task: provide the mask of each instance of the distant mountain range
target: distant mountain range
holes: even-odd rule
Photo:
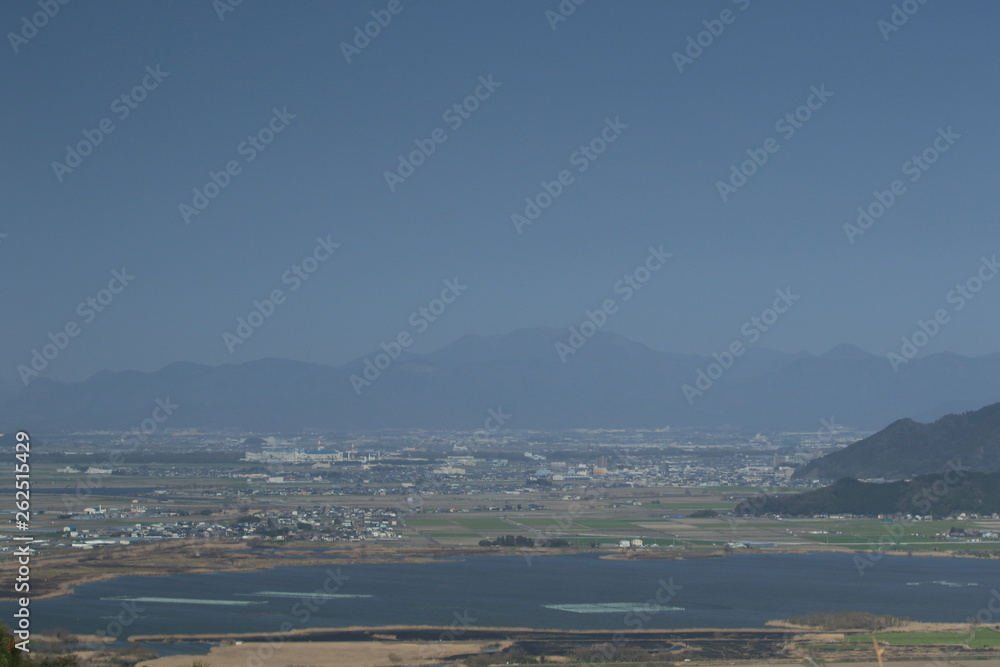
[[[920,474],[943,473],[949,468],[961,467],[981,472],[1000,472],[1000,402],[971,412],[948,415],[928,424],[923,424],[907,418],[896,421],[884,429],[845,448],[813,461],[797,470],[794,476],[801,479],[838,479],[842,477],[904,479]]]
[[[263,431],[318,429],[440,428],[471,429],[497,426],[489,411],[507,416],[503,428],[517,429],[696,427],[700,426],[819,431],[822,419],[870,430],[905,416],[927,419],[1000,400],[1000,354],[972,358],[939,353],[913,360],[895,374],[887,359],[844,344],[822,355],[788,354],[753,347],[724,369],[713,357],[661,352],[611,333],[597,332],[562,363],[555,344],[568,342],[567,330],[538,328],[496,336],[466,336],[431,354],[376,357],[382,350],[340,367],[273,359],[216,367],[180,362],[154,372],[102,372],[79,384],[37,378],[21,392],[0,402],[0,429],[26,428],[47,431],[132,428],[153,417],[164,417],[163,427],[233,428]],[[177,406],[168,417],[156,402],[168,400]],[[684,384],[703,393],[683,392]]]

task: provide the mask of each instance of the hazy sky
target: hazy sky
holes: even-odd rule
[[[821,352],[844,341],[884,355],[940,309],[949,316],[924,351],[995,352],[1000,321],[1000,280],[984,283],[971,301],[950,290],[996,273],[980,260],[998,253],[1000,135],[997,130],[1000,5],[994,2],[794,2],[526,1],[281,2],[208,0],[68,2],[15,0],[1,7],[3,80],[0,359],[0,388],[22,386],[17,369],[53,338],[65,345],[40,374],[53,379],[80,380],[101,369],[153,370],[178,359],[214,364],[278,357],[338,364],[363,356],[404,331],[414,336],[413,352],[431,351],[469,333],[497,335],[528,326],[569,327],[612,298],[617,308],[604,327],[661,350],[708,353],[723,349],[786,288],[799,297],[756,344],[781,350]],[[236,324],[276,289],[281,301],[245,341]],[[892,203],[864,229],[844,230],[878,199]],[[443,294],[451,301],[434,321],[413,314]],[[548,206],[528,225],[525,197]],[[625,274],[648,281],[626,301]],[[399,164],[422,145],[415,169]]]

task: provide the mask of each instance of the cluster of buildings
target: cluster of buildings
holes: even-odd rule
[[[661,429],[581,429],[559,433],[500,431],[493,433],[419,430],[363,434],[324,435],[313,433],[259,436],[246,434],[160,433],[144,442],[144,449],[112,459],[106,453],[115,449],[114,434],[85,434],[67,444],[66,465],[58,471],[67,474],[132,475],[142,477],[243,477],[250,486],[261,484],[293,486],[324,485],[327,490],[360,488],[364,495],[381,495],[372,489],[399,489],[408,485],[441,486],[463,483],[465,492],[495,493],[496,487],[514,481],[552,483],[557,485],[648,486],[791,485],[790,477],[798,465],[854,441],[860,435],[835,426],[823,427],[813,433],[763,434]]]
[[[951,527],[948,531],[944,531],[938,534],[939,538],[949,541],[960,541],[976,543],[987,541],[991,541],[1000,539],[1000,533],[989,530],[982,530],[969,528]],[[996,520],[999,516],[995,514],[991,518]],[[963,516],[963,519],[971,518]]]
[[[192,520],[190,512],[140,508],[107,508],[98,506],[85,508],[82,513],[67,518],[74,525],[66,525],[53,533],[37,533],[36,547],[68,547],[82,549],[174,539],[251,539],[257,537],[279,540],[291,539],[332,542],[359,542],[367,540],[391,540],[400,538],[401,521],[400,510],[393,508],[378,508],[331,506],[317,506],[287,510],[254,511],[241,515],[229,510],[226,520]],[[133,519],[142,514],[147,520],[125,525],[115,525],[117,519]],[[100,527],[84,527],[84,522],[100,521]],[[10,551],[1,545],[0,551]]]

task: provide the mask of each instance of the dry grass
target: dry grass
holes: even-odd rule
[[[439,664],[441,660],[452,656],[477,653],[491,642],[367,642],[300,642],[288,643],[275,647],[266,642],[247,642],[242,644],[213,647],[207,656],[172,656],[139,663],[138,667],[190,667],[193,661],[201,659],[215,667],[245,667],[256,664],[278,667],[285,665],[293,665],[297,667],[391,667],[402,664],[409,665]]]

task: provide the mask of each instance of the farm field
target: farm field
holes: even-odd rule
[[[914,646],[950,645],[967,644],[971,648],[995,648],[1000,647],[1000,632],[992,629],[979,627],[974,629],[972,637],[968,633],[954,632],[882,632],[871,634],[846,635],[844,641],[848,643],[861,643],[870,644],[875,637],[880,643],[902,646],[906,645]]]
[[[944,540],[939,536],[953,527],[999,530],[1000,521],[989,519],[973,521],[885,521],[877,519],[821,519],[727,518],[721,515],[734,507],[741,493],[752,494],[760,490],[749,487],[623,487],[583,490],[570,486],[554,486],[530,491],[477,493],[471,484],[467,493],[422,496],[416,508],[408,495],[343,494],[329,484],[296,483],[295,490],[244,478],[224,476],[164,476],[170,465],[154,464],[155,475],[105,475],[90,489],[90,475],[58,473],[56,464],[36,466],[33,526],[41,533],[62,531],[68,524],[87,529],[126,528],[138,522],[175,521],[226,523],[255,512],[289,513],[300,507],[329,506],[398,508],[400,520],[396,528],[400,536],[387,543],[405,546],[477,547],[479,542],[507,535],[563,540],[583,548],[617,548],[622,540],[641,541],[641,545],[706,550],[748,543],[755,548],[787,551],[866,550],[881,548],[918,553],[995,550],[997,541]],[[82,516],[83,507],[115,508],[113,513]],[[147,515],[124,512],[149,507]]]

